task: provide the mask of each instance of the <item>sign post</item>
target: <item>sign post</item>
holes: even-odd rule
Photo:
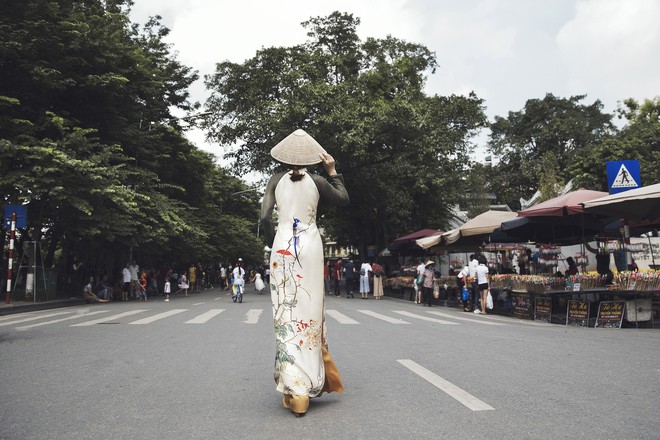
[[[6,303],[10,305],[12,276],[13,258],[14,243],[15,239],[16,217],[17,217],[16,212],[13,212],[11,217],[10,234],[10,238],[8,254],[8,267],[7,271],[6,294]]]

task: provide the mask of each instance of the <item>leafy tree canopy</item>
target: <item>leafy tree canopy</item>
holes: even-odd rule
[[[225,146],[237,146],[225,156],[234,160],[238,174],[250,170],[271,173],[278,167],[269,155],[270,148],[297,128],[305,129],[334,156],[346,182],[351,199],[351,208],[340,213],[333,210],[324,211],[321,221],[329,232],[342,243],[358,245],[364,251],[367,244],[376,244],[379,250],[395,236],[425,227],[443,227],[450,218],[450,207],[457,199],[461,173],[467,167],[467,156],[471,150],[470,137],[486,123],[482,101],[473,94],[466,96],[427,96],[423,90],[426,76],[437,68],[436,56],[424,46],[390,37],[361,41],[356,32],[360,20],[351,14],[335,12],[326,17],[315,17],[301,24],[308,30],[309,41],[296,46],[264,48],[242,64],[223,62],[217,65],[215,73],[205,79],[212,94],[206,104],[209,113],[203,125],[211,139]]]
[[[176,60],[164,38],[169,31],[154,17],[144,27],[129,23],[130,0],[69,0],[29,0],[18,2],[0,0],[0,168],[3,203],[28,204],[30,227],[36,237],[43,235],[48,247],[47,265],[53,262],[56,251],[78,257],[107,270],[125,261],[130,250],[144,262],[221,258],[234,259],[242,243],[241,256],[248,254],[260,261],[258,240],[246,232],[256,223],[258,194],[253,194],[242,205],[222,207],[227,194],[245,189],[245,184],[216,167],[211,156],[195,148],[184,137],[173,109],[193,111],[199,106],[189,101],[188,88],[198,75]],[[215,237],[223,227],[222,244]]]

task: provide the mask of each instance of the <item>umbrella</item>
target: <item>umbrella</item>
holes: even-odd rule
[[[597,233],[603,230],[605,221],[600,215],[584,214],[582,203],[591,200],[604,196],[605,192],[580,189],[538,204],[519,212],[517,218],[503,222],[500,229],[491,235],[491,241],[507,242],[531,240],[542,243],[569,244],[582,242],[585,233]]]
[[[473,218],[457,228],[439,235],[424,238],[416,240],[418,246],[427,249],[439,245],[447,246],[454,245],[479,245],[490,234],[501,225],[503,221],[516,217],[516,213],[508,211],[501,211],[489,210]]]
[[[582,189],[578,189],[538,204],[519,212],[518,215],[522,217],[555,217],[569,215],[581,214],[583,210],[582,204],[587,201],[599,198],[608,194],[604,192]]]
[[[584,212],[592,213],[627,219],[650,220],[660,217],[660,183],[651,185],[618,193],[583,202]]]
[[[399,237],[393,240],[392,244],[399,245],[404,244],[408,244],[417,239],[430,236],[442,234],[442,231],[434,229],[421,229],[421,230]]]
[[[393,253],[403,253],[420,254],[424,251],[416,245],[416,240],[422,238],[436,235],[439,236],[443,231],[432,229],[423,229],[397,238],[390,243],[387,247]]]

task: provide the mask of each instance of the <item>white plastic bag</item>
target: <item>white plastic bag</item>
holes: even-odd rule
[[[486,305],[487,309],[492,310],[494,306],[493,303],[493,299],[489,289],[487,294],[486,303]]]

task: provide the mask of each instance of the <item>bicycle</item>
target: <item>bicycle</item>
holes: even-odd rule
[[[235,284],[235,292],[233,296],[232,297],[233,302],[237,302],[242,303],[243,291],[243,285],[241,284]]]

